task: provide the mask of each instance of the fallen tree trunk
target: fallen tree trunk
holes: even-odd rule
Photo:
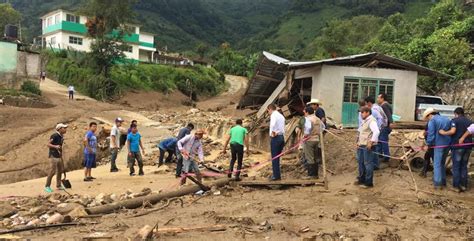
[[[245,181],[235,182],[236,185],[247,186],[276,186],[274,185],[283,186],[314,186],[312,185],[320,186],[324,186],[324,183],[320,181],[312,180],[290,180],[270,181],[263,180],[261,181]]]
[[[90,215],[100,214],[104,214],[113,212],[123,208],[129,209],[133,209],[141,207],[145,202],[155,204],[162,200],[186,195],[194,193],[202,189],[198,186],[188,186],[181,189],[174,191],[165,193],[161,193],[147,196],[130,199],[109,204],[95,207],[86,208],[86,212]],[[209,185],[210,187],[214,186],[221,187],[229,183],[232,179],[224,178],[226,179],[221,179],[214,182]]]
[[[228,228],[226,226],[222,225],[216,225],[212,226],[196,227],[183,228],[185,227],[167,228],[159,228],[157,231],[157,233],[180,233],[188,231],[194,231],[209,232],[224,231]]]

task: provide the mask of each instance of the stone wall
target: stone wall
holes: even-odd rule
[[[444,86],[443,90],[436,94],[441,97],[449,103],[451,104],[460,105],[465,108],[465,112],[470,114],[471,117],[474,117],[474,79],[467,79],[452,83],[448,83]]]

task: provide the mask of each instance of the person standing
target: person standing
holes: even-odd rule
[[[375,117],[379,130],[381,130],[386,127],[388,123],[388,119],[385,114],[383,110],[379,105],[375,103],[375,101],[374,97],[370,96],[369,96],[365,98],[365,100],[366,106],[370,108],[373,116]],[[379,168],[379,154],[381,154],[381,147],[380,143],[375,143],[374,150],[374,151],[376,155],[373,156],[374,160],[374,170],[378,170]]]
[[[119,170],[116,165],[116,161],[118,154],[119,151],[121,147],[120,141],[121,139],[121,133],[120,128],[122,124],[124,121],[122,118],[118,117],[115,119],[115,123],[111,130],[110,137],[110,141],[111,161],[111,167],[110,172],[118,172]]]
[[[161,141],[160,142],[158,145],[158,146],[160,153],[159,160],[157,163],[158,167],[159,167],[165,163],[167,163],[171,162],[172,157],[176,154],[177,142],[178,141],[177,138],[171,137],[173,138],[168,138]],[[163,162],[164,157],[166,151],[168,154],[167,158]]]
[[[269,132],[271,139],[270,143],[272,160],[272,176],[270,179],[274,181],[281,180],[280,161],[280,157],[278,156],[282,153],[285,144],[284,140],[285,128],[285,119],[283,115],[279,112],[278,112],[275,104],[271,104],[266,108],[270,116],[270,127]]]
[[[45,81],[46,75],[46,73],[43,69],[40,73],[40,81]]]
[[[235,179],[240,181],[240,174],[242,166],[244,153],[244,142],[247,149],[247,155],[249,155],[250,151],[249,147],[248,132],[246,128],[242,127],[243,123],[241,119],[238,119],[235,126],[231,128],[228,134],[228,137],[224,145],[223,153],[225,154],[227,147],[230,141],[231,157],[230,165],[229,169],[228,178],[232,177],[234,165],[237,159],[237,170],[235,173]]]
[[[370,107],[362,107],[360,111],[362,119],[362,123],[358,130],[358,136],[357,145],[358,147],[357,152],[359,175],[356,184],[364,188],[368,188],[373,187],[373,172],[374,164],[373,159],[375,155],[374,150],[375,146],[377,143],[380,132],[377,123],[375,119],[372,115]]]
[[[69,85],[68,88],[68,90],[69,100],[73,100],[74,98],[74,94],[75,90],[73,85]]]
[[[63,154],[62,150],[64,139],[64,135],[67,131],[68,125],[62,123],[58,123],[55,128],[56,132],[52,134],[47,145],[49,149],[49,156],[51,167],[51,169],[46,181],[45,190],[47,193],[51,193],[53,191],[51,188],[52,177],[56,174],[56,185],[57,189],[63,189],[61,182],[61,177],[64,170],[64,166],[62,158]]]
[[[451,143],[452,167],[453,185],[454,191],[459,192],[467,190],[468,178],[468,165],[469,159],[472,149],[472,145],[464,145],[472,142],[472,138],[470,137],[464,139],[460,143],[460,139],[467,130],[472,123],[470,119],[465,116],[463,108],[459,107],[454,110],[455,119],[454,117],[451,121],[451,129],[448,131],[440,130],[439,134],[448,136],[452,136]]]
[[[380,153],[383,154],[382,159],[384,162],[388,162],[390,158],[389,159],[390,154],[389,143],[389,136],[392,130],[391,127],[392,122],[393,124],[393,117],[392,119],[393,111],[392,107],[390,104],[387,100],[387,95],[384,93],[382,93],[378,95],[377,100],[378,105],[381,107],[387,119],[387,124],[381,128],[380,133],[379,139],[380,145]]]
[[[325,127],[326,125],[326,118],[324,109],[321,107],[322,103],[319,99],[311,99],[311,101],[306,104],[311,106],[309,107],[312,107],[316,116],[317,117],[321,120]]]
[[[97,129],[97,123],[93,122],[92,121],[89,125],[89,129],[85,136],[84,141],[84,163],[85,175],[84,180],[85,182],[89,182],[93,180],[94,179],[91,174],[91,172],[92,168],[96,168],[96,162],[97,142],[97,138],[95,134],[95,133]]]
[[[319,147],[320,137],[322,133],[323,123],[319,118],[314,115],[314,108],[308,107],[304,110],[304,114],[306,119],[304,129],[304,138],[307,139],[304,144],[303,151],[304,149],[304,154],[307,164],[308,178],[318,179],[319,177],[318,173],[319,169]]]
[[[134,125],[138,127],[138,123],[137,120],[132,120],[132,121],[128,130],[127,131],[127,135],[132,132],[132,125]]]
[[[428,130],[427,135],[426,144],[423,148],[426,152],[430,148],[435,147],[433,153],[433,162],[434,172],[433,177],[434,189],[440,189],[444,186],[446,186],[446,171],[445,164],[446,158],[448,154],[449,148],[446,146],[449,146],[451,142],[451,137],[439,134],[439,130],[446,130],[446,131],[450,129],[450,120],[446,117],[439,115],[438,111],[437,111],[432,108],[427,108],[423,114],[423,119],[428,120]]]
[[[176,138],[177,138],[178,141],[185,137],[186,135],[190,135],[192,130],[194,129],[194,125],[191,123],[187,123],[189,124],[185,127],[179,130],[179,132]],[[183,158],[178,149],[176,151],[177,160],[177,164],[176,171],[175,175],[177,178],[181,176],[183,163]]]
[[[142,176],[144,175],[143,166],[143,164],[141,152],[144,156],[145,155],[145,151],[142,144],[141,136],[138,132],[137,126],[133,123],[131,126],[131,132],[127,136],[128,160],[128,165],[130,169],[130,176],[135,176],[135,171],[134,167],[135,163],[136,160],[139,168],[139,175]]]
[[[431,163],[431,161],[433,157],[433,153],[434,149],[432,148],[427,148],[429,149],[425,151],[423,165],[422,172],[421,170],[420,176],[426,178],[429,167]],[[425,144],[427,139],[428,133],[428,122],[425,127],[424,136]]]
[[[183,166],[181,179],[180,184],[184,185],[186,181],[186,174],[193,172],[196,176],[199,182],[203,180],[199,168],[198,164],[199,164],[196,160],[196,155],[198,158],[200,163],[204,162],[204,155],[201,140],[204,134],[204,130],[197,130],[194,135],[187,135],[183,138],[178,141],[177,145],[183,159]]]

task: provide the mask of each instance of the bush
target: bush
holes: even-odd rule
[[[24,82],[21,87],[21,91],[27,92],[30,93],[37,95],[41,95],[41,91],[38,84],[32,81],[28,80]]]

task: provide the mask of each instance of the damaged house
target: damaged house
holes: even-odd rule
[[[263,117],[269,104],[275,103],[282,107],[284,114],[288,117],[301,112],[307,102],[312,98],[316,98],[322,101],[327,116],[332,118],[336,123],[340,123],[345,127],[353,127],[358,125],[358,101],[368,96],[376,96],[380,93],[386,93],[389,101],[393,106],[394,114],[400,116],[402,121],[413,121],[415,114],[415,105],[418,76],[429,76],[435,78],[451,78],[453,77],[425,67],[406,61],[379,53],[368,53],[343,57],[313,61],[297,62],[288,60],[264,51],[255,69],[255,75],[251,80],[245,94],[239,104],[239,108],[246,108],[259,109],[256,115],[259,119]]]

